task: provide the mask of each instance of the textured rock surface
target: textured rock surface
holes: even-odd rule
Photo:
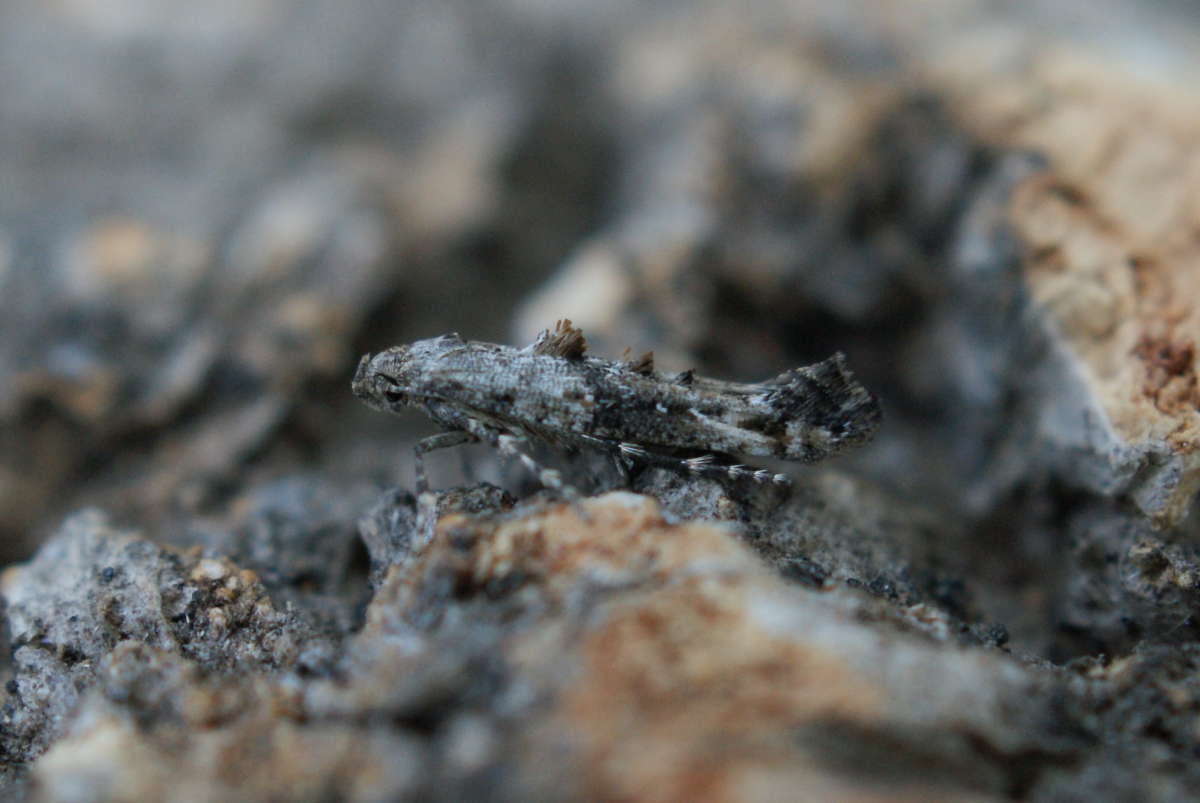
[[[1177,524],[1200,483],[1200,406],[1195,369],[1195,344],[1200,332],[1194,301],[1199,296],[1194,238],[1189,234],[1195,213],[1197,163],[1192,149],[1200,123],[1177,110],[1191,103],[1191,92],[1136,84],[1107,75],[1085,57],[1049,54],[1030,60],[1005,81],[954,69],[950,106],[974,135],[1000,148],[1029,150],[1045,160],[1045,171],[1023,183],[1010,201],[1008,216],[1023,251],[1024,276],[1031,303],[1046,316],[1055,374],[1064,384],[1042,402],[1044,421],[1037,434],[1057,450],[1059,473],[1104,494],[1128,494],[1141,510],[1161,524]]]
[[[1200,784],[1200,539],[1191,499],[1200,484],[1196,211],[1200,18],[1179,3],[758,2],[745,9],[693,3],[366,2],[216,3],[168,12],[140,3],[18,3],[0,8],[0,549],[0,798],[33,800],[1187,800]],[[840,351],[885,406],[884,428],[868,448],[819,466],[770,465],[793,476],[790,492],[644,470],[616,494],[617,473],[596,455],[543,452],[585,495],[566,505],[483,446],[428,458],[435,495],[414,498],[411,445],[432,427],[363,410],[348,393],[357,354],[444,332],[519,343],[562,316],[581,324],[598,357],[653,349],[659,367],[754,381]]]
[[[669,523],[650,498],[624,493],[585,501],[579,511],[560,503],[485,517],[448,513],[422,554],[392,566],[366,612],[366,620],[330,671],[298,663],[298,646],[314,637],[298,620],[275,612],[250,573],[217,559],[177,556],[110,529],[93,513],[74,518],[33,563],[4,577],[15,641],[16,705],[6,718],[7,756],[32,757],[59,739],[31,771],[31,799],[62,800],[87,787],[104,799],[213,799],[240,787],[250,796],[314,799],[335,788],[354,800],[430,793],[452,800],[476,787],[504,800],[522,797],[761,799],[801,788],[816,794],[893,795],[888,777],[929,760],[928,734],[945,728],[935,777],[909,780],[914,800],[931,784],[965,792],[1002,792],[1014,781],[1003,754],[1068,750],[1074,743],[1057,735],[1058,722],[1036,706],[1010,706],[1012,700],[1053,693],[1058,684],[1001,653],[947,649],[957,634],[932,606],[901,608],[861,590],[789,583],[746,549],[726,525]],[[842,765],[858,748],[873,750],[877,740],[892,744],[887,765],[863,776]],[[523,755],[556,755],[553,765],[523,762]],[[66,598],[47,592],[60,581],[76,591]],[[87,573],[95,564],[111,564],[95,578]]]
[[[3,579],[18,651],[4,731],[8,761],[45,752],[29,771],[29,799],[215,799],[235,793],[251,799],[537,799],[760,800],[794,796],[875,799],[990,799],[1015,795],[1054,798],[1073,785],[1100,789],[1117,769],[1130,796],[1152,789],[1165,800],[1187,789],[1197,695],[1193,649],[1144,646],[1112,664],[1087,658],[1063,670],[982,644],[937,604],[841,582],[800,582],[759,559],[730,524],[673,523],[650,497],[618,492],[573,505],[532,503],[503,512],[446,513],[426,548],[391,566],[366,611],[364,624],[326,664],[298,659],[297,646],[314,638],[301,618],[275,612],[250,574],[222,560],[177,555],[112,529],[94,513],[73,518],[34,562]],[[813,512],[807,529],[849,535],[846,517]],[[372,519],[393,507],[402,519],[408,500],[382,500]],[[36,624],[51,604],[63,624]],[[100,563],[113,570],[93,578],[85,570]],[[76,589],[68,598],[53,592],[62,582]],[[860,533],[886,543],[889,530]]]
[[[152,543],[115,529],[97,512],[83,512],[71,518],[30,564],[5,570],[0,587],[5,599],[12,646],[12,678],[8,683],[9,699],[4,709],[3,752],[11,767],[34,759],[64,732],[83,695],[119,647],[164,651],[192,660],[199,669],[223,674],[294,665],[303,650],[311,653],[321,646],[321,640],[295,616],[275,609],[255,574],[217,556],[204,556],[199,549],[183,554],[166,551]]]

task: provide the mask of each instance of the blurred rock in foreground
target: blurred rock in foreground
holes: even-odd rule
[[[1113,663],[1085,661],[1064,669],[961,640],[954,618],[934,604],[904,602],[862,587],[790,581],[757,558],[726,524],[674,523],[648,496],[614,493],[572,505],[531,503],[508,512],[444,515],[429,546],[392,566],[367,609],[364,626],[318,660],[300,650],[311,635],[302,618],[276,611],[251,573],[222,560],[171,553],[111,529],[94,513],[73,518],[37,560],[3,578],[18,651],[2,745],[10,761],[35,758],[27,783],[31,800],[102,799],[106,800],[267,799],[530,799],[763,800],[797,796],[827,799],[980,799],[1053,796],[1073,784],[1184,792],[1196,779],[1188,770],[1194,706],[1200,702],[1193,651],[1139,650]],[[1169,739],[1146,741],[1141,734],[1149,720]],[[805,529],[817,534],[833,520],[814,514]]]

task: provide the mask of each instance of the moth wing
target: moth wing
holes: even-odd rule
[[[854,376],[848,368],[844,354],[840,352],[819,363],[787,371],[762,385],[767,391],[763,401],[788,427],[796,458],[813,459],[819,452],[834,453],[848,446],[864,442],[878,430],[882,415],[878,401]]]

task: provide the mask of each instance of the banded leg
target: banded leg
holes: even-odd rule
[[[424,463],[424,455],[435,450],[451,447],[470,442],[475,442],[478,438],[472,433],[459,430],[453,430],[444,432],[425,438],[417,443],[414,448],[416,483],[416,491],[418,496],[428,491],[428,483]]]
[[[490,444],[506,457],[518,459],[529,472],[534,475],[543,486],[560,493],[567,498],[573,500],[578,497],[578,491],[563,482],[561,472],[541,466],[528,452],[528,440],[514,434],[499,431],[485,425],[471,421],[467,424],[473,436]]]
[[[712,454],[689,458],[680,458],[655,452],[636,444],[622,442],[610,445],[615,447],[624,458],[630,461],[659,466],[704,476],[735,481],[748,480],[758,483],[770,482],[779,485],[790,485],[790,479],[785,475],[740,464],[728,465],[717,461],[716,457]]]
[[[534,475],[543,486],[560,493],[568,499],[575,499],[578,495],[575,489],[563,482],[561,474],[558,470],[542,467],[526,450],[529,441],[506,433],[498,435],[496,445],[502,454],[519,459],[526,469]]]
[[[610,461],[617,473],[622,487],[631,487],[634,475],[633,469],[634,462],[621,452],[618,441],[611,440],[589,435],[579,434],[577,437],[593,449],[601,453]]]

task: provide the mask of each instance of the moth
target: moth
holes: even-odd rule
[[[524,463],[546,487],[564,490],[559,472],[541,467],[530,454],[531,441],[540,440],[562,449],[597,448],[612,454],[626,470],[638,465],[663,466],[696,474],[787,484],[787,476],[733,462],[732,455],[771,457],[810,463],[867,441],[879,427],[881,412],[877,400],[852,375],[841,352],[810,366],[792,369],[762,383],[733,383],[697,376],[691,371],[669,375],[655,370],[651,352],[632,360],[611,361],[586,356],[586,338],[569,320],[561,320],[525,349],[466,340],[453,333],[363,356],[352,381],[353,394],[373,408],[396,413],[407,407],[421,408],[443,431],[419,442],[414,449],[418,493],[427,489],[423,458],[429,451],[482,440]]]

